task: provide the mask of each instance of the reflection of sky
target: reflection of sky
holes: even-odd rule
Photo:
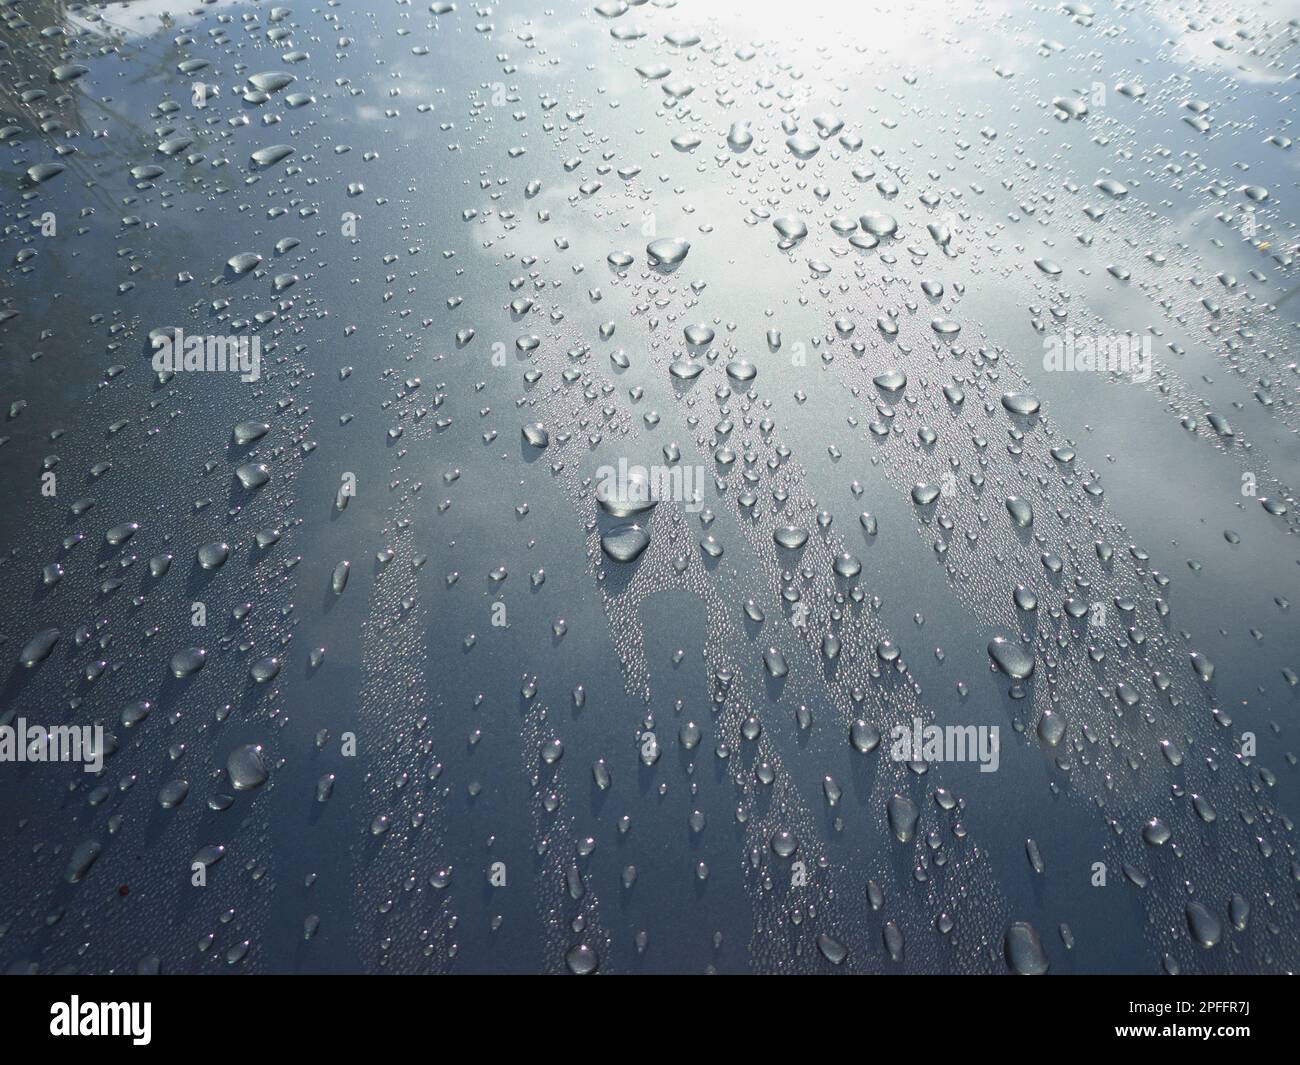
[[[169,32],[179,28],[188,28],[227,9],[250,10],[263,17],[269,8],[264,5],[253,5],[241,0],[217,0],[197,10],[192,6],[174,3],[169,0],[131,0],[127,3],[111,3],[95,9],[93,18],[76,9],[66,10],[65,15],[67,23],[80,29],[130,38],[147,36],[157,32]]]
[[[517,673],[536,668],[561,704],[575,677],[587,684],[605,718],[555,714],[572,752],[567,756],[584,771],[593,759],[621,749],[638,710],[628,704],[615,656],[627,653],[654,675],[656,690],[699,683],[685,671],[660,674],[679,642],[694,650],[710,637],[698,600],[681,591],[672,626],[648,625],[647,648],[614,648],[587,575],[582,523],[543,460],[517,472],[476,434],[499,423],[516,446],[523,360],[510,346],[518,334],[544,335],[546,376],[537,391],[522,390],[547,417],[571,417],[555,369],[585,342],[590,359],[573,358],[599,396],[596,406],[618,409],[628,436],[610,432],[588,466],[620,448],[655,457],[666,438],[691,451],[716,415],[716,372],[681,404],[662,372],[689,321],[718,326],[717,346],[760,363],[759,405],[730,399],[743,438],[769,400],[783,440],[806,470],[795,487],[836,513],[837,536],[869,505],[886,530],[870,559],[871,593],[920,678],[930,710],[957,719],[963,714],[1003,714],[1006,722],[1025,710],[1005,707],[988,682],[982,631],[1011,610],[999,582],[999,597],[954,593],[933,552],[934,526],[921,529],[905,492],[913,477],[930,476],[946,452],[962,457],[964,472],[981,467],[959,420],[941,408],[913,412],[905,399],[901,421],[926,417],[944,434],[938,459],[900,439],[879,446],[866,437],[871,394],[861,387],[886,362],[908,365],[931,398],[947,373],[965,374],[980,346],[1004,349],[1000,383],[1016,384],[1021,373],[1042,398],[1058,437],[1080,449],[1079,469],[1100,470],[1107,491],[1104,518],[1121,552],[1125,539],[1158,550],[1160,570],[1175,572],[1176,622],[1219,662],[1222,704],[1264,733],[1263,716],[1284,697],[1280,669],[1289,662],[1295,626],[1272,615],[1260,649],[1242,631],[1268,604],[1276,575],[1294,572],[1293,546],[1238,508],[1233,486],[1244,463],[1296,483],[1291,414],[1266,410],[1249,396],[1255,374],[1234,376],[1219,358],[1222,337],[1206,333],[1200,295],[1210,292],[1232,308],[1224,324],[1236,324],[1238,312],[1253,318],[1255,348],[1285,352],[1288,337],[1277,319],[1218,289],[1218,271],[1269,274],[1256,294],[1281,292],[1285,273],[1212,217],[1240,205],[1239,184],[1264,184],[1274,197],[1257,210],[1279,244],[1294,240],[1295,156],[1262,143],[1286,126],[1294,106],[1266,87],[1276,73],[1259,68],[1243,77],[1233,64],[1245,57],[1204,51],[1208,40],[1232,31],[1231,23],[1182,33],[1182,17],[1164,6],[1123,14],[1107,7],[1085,28],[1052,7],[736,3],[642,4],[615,21],[592,15],[589,4],[476,12],[471,4],[439,21],[421,4],[341,12],[339,26],[297,11],[300,43],[312,62],[286,67],[266,40],[270,6],[236,4],[176,16],[196,37],[182,54],[212,58],[224,93],[205,117],[188,110],[166,119],[151,112],[163,97],[186,101],[189,82],[176,73],[175,27],[162,27],[160,2],[110,7],[106,17],[131,33],[143,56],[167,58],[146,79],[121,78],[119,57],[91,59],[92,75],[72,91],[113,97],[82,120],[111,137],[80,137],[77,169],[38,191],[31,208],[52,207],[68,219],[93,195],[97,211],[82,242],[41,248],[39,274],[13,279],[8,294],[25,313],[8,330],[15,351],[48,349],[40,367],[13,360],[1,370],[17,394],[55,397],[74,413],[97,390],[98,367],[124,362],[141,392],[152,386],[136,374],[144,331],[161,323],[211,321],[211,301],[228,298],[240,319],[275,305],[269,275],[291,269],[304,275],[274,333],[301,376],[272,365],[263,390],[224,397],[187,381],[186,415],[132,456],[132,482],[112,482],[100,494],[113,509],[170,521],[177,470],[194,475],[219,450],[238,407],[238,417],[281,415],[274,402],[291,396],[321,448],[308,462],[292,448],[292,492],[304,517],[293,552],[304,557],[303,574],[350,554],[356,559],[353,597],[318,611],[318,589],[306,577],[291,618],[303,626],[293,648],[328,642],[338,670],[324,699],[299,673],[285,673],[291,715],[283,741],[309,744],[319,717],[346,728],[353,705],[364,704],[356,632],[394,607],[377,592],[368,600],[362,559],[394,536],[384,508],[360,502],[346,518],[364,522],[364,535],[329,510],[340,466],[359,471],[363,486],[429,481],[419,512],[420,545],[464,582],[417,597],[418,632],[398,634],[411,697],[437,706],[450,781],[500,777],[483,802],[511,832],[526,833],[518,765]],[[1069,327],[1139,332],[1161,329],[1157,350],[1169,392],[1040,373],[1041,337],[1029,324],[1069,293]],[[545,564],[548,591],[517,608],[546,633],[561,601],[574,630],[559,650],[539,640],[490,660],[490,669],[464,651],[464,588],[509,556],[515,583]],[[382,924],[374,916],[406,854],[371,849],[353,864],[357,839],[368,840],[373,804],[360,799],[313,841],[344,873],[337,924],[365,923],[362,945],[341,937],[325,944],[341,966],[372,950]],[[1058,808],[1024,811],[1026,778],[1041,786],[1037,750],[1010,744],[998,779],[970,785],[981,843],[1021,868],[1025,833],[1000,832],[999,815],[1049,842],[1052,823],[1103,836],[1083,794]],[[435,434],[427,419],[395,446],[384,435],[399,416],[390,404],[397,377],[424,375],[425,392],[446,389],[453,424]],[[850,253],[828,224],[833,215],[885,209],[897,214],[904,237],[882,254]],[[723,503],[711,529],[728,545],[716,578],[726,590],[769,577],[745,541],[746,521]],[[811,351],[805,378],[767,351],[767,328],[791,337],[826,337],[839,314],[855,320],[866,353],[858,360],[843,342]],[[811,130],[811,116],[833,110],[866,143],[856,152],[828,139],[814,161],[794,166],[781,124]],[[230,90],[260,69],[288,69],[320,102],[296,112],[278,101],[247,107]],[[118,386],[105,389],[114,416],[69,417],[68,455],[99,457],[104,423],[141,418],[141,400]],[[694,247],[683,269],[671,278],[641,276],[643,215],[653,213],[658,235],[685,235]],[[1207,437],[1191,440],[1177,415],[1202,413],[1202,399],[1260,446],[1220,455]],[[416,845],[422,865],[480,851],[485,819],[457,806],[435,852]],[[457,715],[480,687],[500,683],[501,724],[484,713],[486,737],[477,764],[461,758],[466,719]],[[303,173],[269,170],[246,185],[246,161],[263,144],[295,144]],[[670,106],[658,82],[643,81],[635,65],[660,60],[697,84],[687,101]],[[1106,101],[1084,122],[1058,123],[1048,105],[1057,96],[1106,87]],[[206,160],[161,159],[153,153],[156,126],[197,133]],[[668,837],[644,874],[663,875],[685,908],[695,903],[674,864],[693,858]],[[516,323],[504,311],[507,278],[536,274],[539,314]],[[943,259],[924,224],[955,206],[971,214],[958,225],[959,259]],[[518,896],[499,904],[531,960],[528,935],[536,916],[526,872]],[[706,920],[745,945],[751,902],[736,894]],[[936,353],[929,317],[942,311],[963,322],[964,357]],[[1092,182],[1109,172],[1133,188],[1124,204],[1110,204],[1103,223],[1087,222],[1083,207],[1104,202]],[[1113,801],[1148,812],[1166,800],[1164,778],[1143,777]],[[986,897],[989,915],[1013,904],[1029,908],[1033,892],[1013,872]],[[223,534],[219,506],[176,526],[174,543]],[[12,469],[34,469],[49,446],[18,423]],[[796,214],[811,234],[791,253],[780,252],[771,218]],[[158,184],[173,195],[131,189],[129,166],[158,159],[169,172]],[[267,277],[222,275],[227,256],[254,249],[267,257]],[[649,791],[628,799],[640,834],[660,827],[663,808]],[[297,758],[278,779],[288,794],[311,795],[317,768]],[[886,201],[853,167],[900,168],[898,198]],[[1202,136],[1180,121],[1188,98],[1212,103],[1213,135]],[[1142,914],[1127,925],[1121,964],[1144,965]],[[723,136],[732,121],[753,124],[756,144],[742,157],[725,147]],[[706,787],[700,801],[716,826],[733,820],[728,797]],[[1249,521],[1250,555],[1227,556],[1222,529]],[[871,334],[882,311],[900,310],[901,340],[891,346]],[[219,11],[236,20],[223,28],[246,47],[228,53],[207,36]],[[337,241],[339,213],[354,208],[362,216],[356,245]],[[508,378],[475,361],[495,341],[507,346]],[[408,767],[386,750],[366,770],[386,782]],[[843,754],[830,723],[812,739],[818,760]],[[605,257],[625,249],[639,260],[625,280],[611,276]],[[702,44],[681,50],[662,43],[664,32],[694,26]],[[527,495],[532,517],[505,528],[497,511]],[[40,140],[5,146],[24,166],[49,154]],[[470,99],[489,100],[499,82],[519,99],[471,115]],[[463,897],[467,944],[489,903]],[[948,287],[940,308],[931,308],[917,288],[936,276]],[[699,931],[662,915],[664,947]],[[1118,80],[1142,80],[1149,95],[1136,103],[1113,92]],[[276,823],[292,857],[295,831],[315,828],[284,814]],[[718,882],[741,873],[724,845],[706,906]],[[629,44],[610,38],[610,27],[638,22],[646,37]],[[693,129],[704,139],[692,154],[675,151],[669,138]],[[305,242],[281,262],[271,252],[276,238],[294,234]],[[1031,263],[1044,254],[1063,265],[1062,277],[1050,282]],[[67,530],[41,527],[25,563]],[[899,912],[926,928],[935,915],[905,899]],[[472,325],[480,332],[465,352],[453,349],[455,328]],[[847,832],[873,857],[870,818]],[[433,482],[460,466],[471,493]],[[298,904],[279,902],[290,938],[297,938]],[[818,720],[833,721],[824,691],[810,688]],[[128,328],[123,352],[95,314]],[[973,393],[963,415],[992,436]],[[625,347],[633,366],[614,374],[608,351]],[[1183,572],[1187,557],[1210,557],[1212,564],[1194,578]],[[256,618],[274,618],[281,601],[259,597]],[[158,228],[133,231],[119,224],[134,212]],[[956,699],[954,677],[976,686],[970,703]],[[202,477],[181,496],[220,495]],[[1121,285],[1104,272],[1119,261],[1134,273]],[[748,671],[747,643],[722,648]],[[596,860],[611,863],[615,881],[623,859],[613,846]],[[600,325],[617,319],[612,344],[596,343]],[[54,321],[60,353],[35,334]],[[855,785],[873,803],[885,777]],[[861,479],[866,502],[847,498],[845,482]],[[576,188],[598,177],[604,188],[588,200]],[[830,276],[815,281],[807,261],[825,260]],[[1107,953],[1095,938],[1079,950],[1090,960]],[[664,416],[658,431],[640,420],[651,406]],[[1277,788],[1294,813],[1294,777]],[[592,812],[574,803],[573,835]],[[1203,190],[1215,177],[1229,194],[1219,200]],[[1039,55],[1040,40],[1061,41],[1064,51]],[[631,163],[642,173],[625,182],[616,169]],[[1169,358],[1164,342],[1182,343],[1187,355]],[[344,185],[364,181],[363,197],[345,196]],[[921,205],[924,189],[941,195],[938,207]],[[522,187],[537,177],[541,192],[525,200]],[[692,706],[707,704],[708,690],[690,690]],[[1159,249],[1169,262],[1162,269],[1144,259]],[[244,11],[258,14],[257,32],[244,29]],[[466,383],[485,379],[467,408]],[[843,463],[825,457],[830,444],[844,448]],[[540,530],[525,549],[516,529]],[[737,45],[753,43],[751,60],[736,58]],[[466,300],[454,313],[444,305],[449,294]],[[513,211],[515,229],[489,211]],[[681,542],[694,559],[693,525]],[[338,36],[356,39],[335,59]],[[1096,238],[1090,249],[1074,239],[1085,230]],[[795,390],[810,392],[809,404],[792,404]],[[456,506],[445,516],[434,511],[445,497]],[[639,404],[629,397],[633,382],[646,390]],[[600,421],[588,402],[586,433]],[[345,387],[338,366],[357,367]],[[1286,306],[1287,319],[1300,313],[1300,299]],[[824,204],[813,190],[831,190]]]

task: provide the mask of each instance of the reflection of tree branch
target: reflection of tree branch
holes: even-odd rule
[[[151,36],[137,33],[103,18],[94,24],[67,15],[63,0],[55,0],[47,17],[51,23],[75,24],[88,34],[120,48],[129,36]],[[44,81],[49,75],[49,59],[33,50],[29,41],[15,41],[9,52],[15,59],[21,56],[25,61],[20,78],[12,79],[14,83]],[[103,113],[111,116],[135,134],[142,144],[149,144],[151,137],[128,117],[79,89],[76,81],[62,86],[63,90],[93,104]],[[157,65],[143,69],[130,83],[137,84],[149,78],[166,74],[175,57],[182,54],[180,46],[173,43],[159,56]],[[11,90],[10,79],[0,82],[0,98],[14,113],[25,114],[31,109],[15,97]],[[174,19],[164,12],[157,20],[163,29],[173,27]],[[143,52],[137,48],[129,53],[117,52],[124,58],[139,59]],[[114,32],[104,32],[104,25]],[[0,39],[9,35],[0,33]]]
[[[109,106],[103,102],[85,93],[79,93],[80,97],[94,106],[103,114],[109,116],[135,134],[142,146],[146,145],[153,139],[151,134],[139,126],[121,112]]]
[[[61,86],[61,93],[69,96],[73,101],[69,107],[75,122],[84,131],[89,124],[85,119],[80,104],[88,103],[112,124],[133,135],[138,151],[134,154],[152,156],[157,144],[151,132],[137,123],[127,114],[82,90],[77,81]],[[112,198],[101,189],[93,174],[81,166],[80,154],[75,152],[58,159],[74,175],[81,179],[85,189],[101,208],[110,211],[115,210]],[[0,99],[8,110],[26,120],[30,127],[30,132],[48,144],[48,140],[31,118],[31,105],[24,103],[13,94],[10,79],[0,80]],[[161,54],[156,65],[141,70],[131,83],[138,84],[154,77],[166,75],[178,56],[183,54],[179,46],[172,45]],[[11,49],[11,54],[20,55],[43,71],[49,70],[45,57],[36,58],[28,48]],[[14,83],[38,81],[36,73],[24,69]],[[129,157],[120,160],[124,169],[132,165]],[[139,49],[131,51],[130,58],[139,57]],[[164,18],[163,25],[169,25],[172,20]],[[105,34],[99,34],[105,40],[113,39]]]
[[[62,128],[93,135],[94,120],[88,117],[87,102],[97,113],[100,125],[113,134],[101,144],[91,135],[86,150],[56,156],[66,173],[47,187],[29,184],[21,174],[13,176],[20,193],[29,196],[34,213],[50,210],[73,215],[88,207],[105,220],[95,226],[110,243],[121,239],[120,204],[113,196],[121,181],[135,187],[128,174],[131,166],[153,160],[159,140],[150,128],[122,109],[132,105],[133,99],[105,102],[89,92],[96,76],[108,69],[108,60],[92,58],[101,45],[126,62],[127,83],[134,87],[161,80],[164,96],[185,104],[192,80],[177,74],[176,65],[190,56],[185,47],[161,33],[176,24],[172,17],[151,17],[136,30],[109,21],[85,22],[66,12],[64,0],[36,0],[25,13],[39,12],[22,33],[0,22],[0,38],[10,45],[3,57],[4,78],[0,78],[0,104],[24,129],[20,139],[8,145],[26,155],[57,148],[56,135],[43,132],[36,111],[54,108]],[[83,267],[65,258],[72,245],[55,241],[43,242],[41,273],[70,277]],[[51,68],[74,50],[83,53],[94,71],[81,79],[51,84]],[[43,46],[32,24],[76,26],[72,36],[58,46]],[[29,285],[21,296],[7,270],[0,278],[0,293],[11,289],[14,297],[31,303],[36,294]],[[173,171],[163,184],[186,185],[186,174]],[[29,88],[41,88],[44,94],[29,103],[20,97]],[[176,233],[175,257],[183,254],[184,230]],[[185,116],[176,114],[177,124],[192,125]]]

